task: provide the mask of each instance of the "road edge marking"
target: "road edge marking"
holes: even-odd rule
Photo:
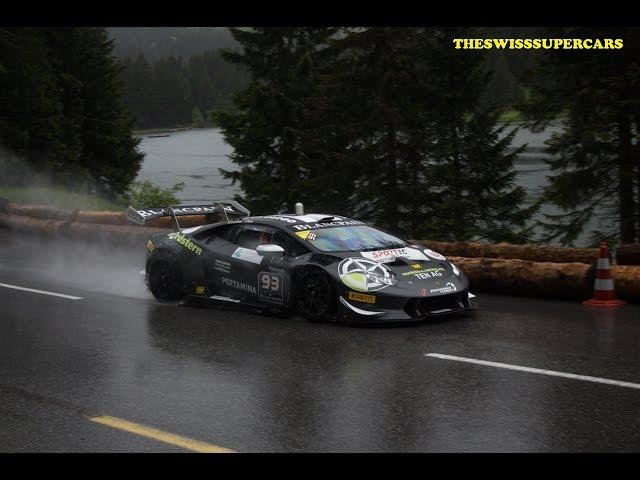
[[[102,415],[100,416],[91,416],[87,417],[90,421],[124,431],[165,443],[180,447],[187,450],[200,453],[235,453],[234,451],[226,448],[174,434],[126,420],[110,416]]]
[[[84,298],[82,297],[75,296],[53,292],[42,290],[35,289],[8,284],[0,283],[0,287],[4,287],[6,288],[29,292],[42,294],[46,295],[53,296],[75,300],[80,300]]]
[[[555,371],[515,365],[456,356],[434,353],[428,353],[423,356],[429,357],[462,362],[480,365],[513,370],[559,377],[617,386],[628,388],[640,389],[640,384],[603,378]]]

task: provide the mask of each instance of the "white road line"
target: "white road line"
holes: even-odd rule
[[[65,298],[73,300],[79,300],[84,298],[80,297],[64,294],[40,290],[17,286],[3,283],[0,283],[0,287],[36,293],[53,296]]]
[[[448,360],[450,360],[475,364],[493,367],[540,374],[559,377],[605,384],[629,388],[640,389],[640,384],[596,377],[575,374],[534,368],[475,359],[435,353],[428,353],[424,356]]]

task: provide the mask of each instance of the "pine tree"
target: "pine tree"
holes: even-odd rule
[[[521,241],[526,238],[525,224],[533,209],[521,208],[526,192],[513,184],[515,176],[513,164],[516,153],[506,153],[513,134],[499,141],[495,110],[480,109],[481,95],[490,79],[481,54],[452,49],[452,39],[471,36],[471,32],[446,29],[370,28],[350,31],[345,38],[336,42],[342,50],[342,62],[337,101],[346,116],[340,123],[348,129],[351,139],[345,164],[356,166],[361,173],[354,182],[355,196],[352,207],[357,216],[406,235],[452,240],[476,239]]]
[[[545,191],[545,200],[561,209],[562,213],[545,216],[546,240],[558,239],[562,244],[573,244],[582,232],[593,222],[596,230],[591,232],[591,241],[595,243],[603,238],[618,239],[622,242],[631,243],[640,241],[640,153],[638,149],[638,133],[640,126],[640,29],[567,28],[553,31],[553,37],[603,39],[623,38],[624,43],[621,49],[595,50],[591,49],[553,50],[546,52],[537,69],[522,76],[531,89],[531,98],[520,107],[530,118],[529,126],[539,132],[560,116],[562,131],[547,141],[548,151],[554,158],[548,161],[552,171],[549,185]]]
[[[124,106],[123,100],[124,88],[121,81],[121,68],[113,54],[113,43],[103,28],[61,28],[44,31],[61,92],[60,99],[62,114],[60,121],[64,128],[63,145],[54,147],[52,156],[64,162],[64,171],[80,169],[86,171],[94,189],[105,195],[114,196],[125,191],[136,176],[144,156],[136,148],[139,141],[132,136],[133,119]]]
[[[237,171],[220,170],[226,178],[239,182],[244,194],[237,198],[255,213],[272,213],[276,211],[293,211],[296,202],[313,203],[313,198],[308,189],[310,172],[303,167],[314,156],[305,143],[301,130],[310,129],[314,120],[311,114],[313,108],[309,103],[317,84],[315,72],[321,67],[322,52],[335,29],[327,28],[262,28],[243,30],[233,28],[232,35],[242,46],[242,51],[226,51],[222,54],[226,60],[248,71],[251,77],[248,87],[234,96],[237,113],[216,113],[215,118],[221,128],[226,140],[234,149],[231,160],[240,167]]]

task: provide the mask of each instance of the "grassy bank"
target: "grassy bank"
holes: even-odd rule
[[[102,211],[118,211],[123,210],[126,206],[95,196],[88,194],[69,191],[59,187],[0,187],[0,197],[7,198],[10,202],[32,204],[44,204],[67,209],[93,210]]]

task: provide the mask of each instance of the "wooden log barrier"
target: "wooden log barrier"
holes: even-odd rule
[[[578,262],[568,263],[535,262],[515,259],[475,258],[450,256],[449,259],[465,272],[469,279],[472,290],[549,298],[575,299],[580,300],[589,298],[593,290],[595,270],[593,266]],[[640,289],[636,294],[640,301]]]
[[[596,263],[599,253],[599,249],[593,248],[579,248],[529,244],[519,245],[502,243],[496,244],[489,244],[469,242],[459,242],[451,243],[428,240],[410,240],[413,242],[421,244],[446,256],[454,256],[476,258],[487,258],[518,259],[539,262],[568,263],[580,262],[591,265]]]

